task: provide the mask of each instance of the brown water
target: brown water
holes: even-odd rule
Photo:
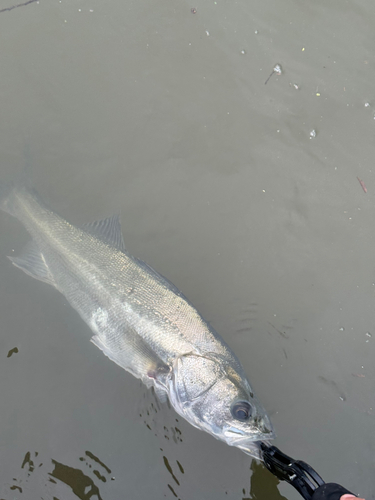
[[[1,178],[8,179],[28,165],[35,186],[54,209],[76,225],[120,211],[127,248],[174,282],[221,334],[239,356],[262,403],[269,410],[279,438],[274,443],[289,455],[307,461],[328,481],[338,482],[369,500],[375,498],[375,187],[374,156],[375,70],[373,62],[375,5],[369,0],[314,2],[171,0],[148,1],[44,0],[0,13],[0,124]],[[298,500],[299,495],[240,452],[191,427],[123,370],[108,360],[89,342],[90,330],[57,292],[14,269],[5,256],[21,249],[28,237],[21,225],[6,214],[0,214],[0,390],[1,398],[0,441],[0,498],[5,499],[179,499]],[[277,63],[282,66],[282,75],[274,74],[264,83]],[[9,0],[2,0],[1,9],[15,5]],[[365,182],[366,194],[356,177]]]

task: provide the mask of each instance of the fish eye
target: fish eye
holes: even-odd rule
[[[232,405],[231,410],[232,416],[236,419],[241,421],[245,421],[249,419],[252,415],[252,411],[250,403],[246,401],[238,401]]]

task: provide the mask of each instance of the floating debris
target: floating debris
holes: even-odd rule
[[[367,194],[367,189],[363,181],[357,176],[357,178],[365,194],[366,192]]]
[[[14,354],[19,352],[18,348],[16,347],[10,350],[9,351],[7,355],[7,358],[9,358]]]
[[[317,134],[316,130],[314,128],[312,131],[311,129],[309,136],[310,134],[310,139],[315,138]]]
[[[38,3],[40,2],[37,0],[29,0],[23,3],[17,4],[6,8],[0,9],[0,13],[7,11],[13,10],[13,9],[29,5],[29,4],[37,2]]]
[[[192,14],[196,14],[197,13],[197,9],[195,8],[191,8],[191,12]]]
[[[274,74],[281,75],[282,73],[282,69],[280,64],[276,64],[273,69],[271,73],[265,82],[266,85],[267,83],[272,76]]]

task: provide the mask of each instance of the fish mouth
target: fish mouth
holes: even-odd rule
[[[275,439],[276,435],[273,429],[268,430],[261,432],[254,432],[254,435],[252,436],[243,432],[239,430],[233,429],[225,431],[225,436],[231,440],[235,446],[243,446],[245,447],[247,443],[253,443],[257,441],[266,441],[270,440]]]
[[[271,446],[271,442],[267,439],[272,439],[276,436],[274,435],[272,438],[270,437],[264,440],[248,441],[247,443],[241,444],[236,444],[237,447],[246,454],[261,461],[264,461],[262,448],[261,445],[264,444]]]
[[[249,429],[238,428],[233,426],[228,427],[225,431],[225,436],[233,442],[237,446],[241,446],[244,444],[257,441],[270,440],[274,439],[276,436],[272,425],[268,417],[256,416],[252,423],[252,431],[249,432]]]
[[[276,438],[276,435],[271,425],[270,429],[263,427],[264,432],[254,433],[254,436],[245,435],[241,436],[239,434],[236,440],[233,433],[231,438],[232,442],[231,444],[237,447],[247,454],[258,460],[263,461],[263,456],[261,446],[262,442],[272,446],[270,441]]]

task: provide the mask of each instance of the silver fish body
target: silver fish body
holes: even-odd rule
[[[35,191],[23,187],[3,186],[0,190],[0,208],[18,218],[32,236],[32,240],[18,257],[9,257],[13,264],[32,276],[53,286],[61,292],[95,333],[91,341],[113,361],[154,389],[161,400],[168,398],[176,411],[197,428],[204,430],[230,445],[236,446],[259,459],[259,442],[274,438],[274,434],[269,418],[255,396],[238,359],[222,339],[176,287],[146,264],[130,255],[126,250],[123,242],[119,218],[116,216],[78,228],[67,222],[47,207]]]

